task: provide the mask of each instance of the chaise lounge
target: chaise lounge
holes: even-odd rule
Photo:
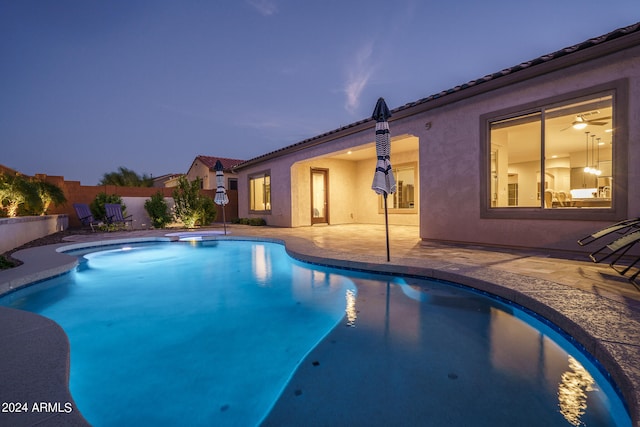
[[[577,241],[582,246],[587,245],[593,242],[615,233],[618,237],[588,255],[594,263],[600,263],[612,257],[609,266],[624,277],[640,260],[640,256],[635,255],[629,256],[629,262],[621,262],[622,258],[640,241],[640,218],[634,218],[621,221],[604,228]],[[636,281],[640,273],[639,269],[629,277],[630,282],[638,286]]]

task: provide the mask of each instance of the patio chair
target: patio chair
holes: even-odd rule
[[[77,216],[80,222],[83,226],[89,226],[95,233],[95,226],[103,225],[102,221],[95,220],[88,205],[83,203],[74,203],[73,206]]]
[[[596,263],[601,262],[615,255],[615,258],[608,264],[615,270],[622,275],[624,275],[640,260],[640,256],[628,265],[616,265],[617,262],[633,247],[640,241],[640,230],[627,234],[602,247],[588,256]],[[632,277],[636,278],[638,274],[634,274]]]
[[[612,233],[626,234],[628,232],[635,229],[640,229],[640,217],[624,220],[608,226],[592,234],[578,240],[578,245],[584,246],[589,244]]]
[[[106,220],[108,224],[121,225],[125,227],[133,224],[132,215],[123,216],[122,208],[120,204],[109,204],[105,204]]]

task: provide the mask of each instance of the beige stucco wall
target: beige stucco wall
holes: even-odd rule
[[[328,144],[320,149],[297,153],[279,158],[264,165],[246,170],[242,170],[239,175],[241,184],[239,188],[239,216],[257,216],[265,218],[269,225],[289,227],[311,226],[311,188],[310,177],[312,168],[328,170],[329,224],[367,223],[374,224],[384,224],[384,214],[378,209],[378,196],[370,189],[376,162],[375,158],[353,161],[329,158],[330,156],[355,147],[346,139],[342,143]],[[266,214],[249,214],[247,185],[249,175],[269,170],[271,174],[271,189],[272,211]],[[415,213],[389,213],[389,223],[397,225],[419,225],[419,201],[415,200],[417,207]],[[392,165],[417,161],[418,151],[392,154]],[[372,130],[362,134],[358,140],[371,144],[376,133]],[[304,154],[310,155],[312,151],[319,155],[308,158]],[[419,183],[416,183],[416,195],[419,195]]]
[[[426,121],[431,122],[431,129],[422,131],[420,148],[421,192],[421,237],[427,239],[467,242],[477,242],[497,245],[535,247],[570,250],[580,250],[575,240],[611,222],[539,219],[480,219],[480,115],[517,106],[623,78],[629,78],[629,172],[628,211],[620,214],[625,217],[640,216],[640,102],[640,47],[628,52],[613,55],[524,82],[429,112],[423,116],[410,118],[402,125],[419,130]]]
[[[296,195],[295,200],[292,198],[291,208],[292,212],[292,226],[300,226],[311,225],[311,186],[310,177],[312,168],[327,169],[328,173],[329,223],[333,224],[356,223],[356,215],[353,204],[345,201],[352,201],[357,194],[356,177],[356,167],[357,163],[343,160],[321,158],[316,160],[300,162],[292,166],[292,180],[291,185],[292,193]]]
[[[192,181],[199,177],[203,179],[203,189],[210,189],[215,188],[215,172],[209,171],[209,168],[197,160],[192,164],[192,165],[186,175],[188,180]]]
[[[45,216],[31,216],[8,218],[0,218],[0,254],[18,247],[33,240],[64,230],[68,228],[68,215],[47,215]]]

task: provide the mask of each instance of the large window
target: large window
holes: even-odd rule
[[[490,210],[505,208],[574,209],[582,208],[597,209],[609,209],[613,207],[614,151],[615,138],[614,129],[614,91],[607,91],[593,95],[538,107],[497,119],[488,120],[489,131],[488,180],[487,205]]]
[[[270,175],[267,171],[263,173],[249,176],[249,183],[250,211],[263,212],[271,210],[271,196],[270,192],[271,188],[270,181]]]
[[[388,196],[387,201],[387,205],[388,209],[399,213],[409,213],[416,212],[415,200],[417,196],[416,191],[416,163],[392,165],[392,169],[396,182],[396,192]],[[384,203],[381,195],[379,198],[379,210],[383,213]]]

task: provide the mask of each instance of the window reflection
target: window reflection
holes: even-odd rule
[[[267,251],[264,245],[254,245],[252,248],[252,266],[253,272],[257,282],[261,286],[265,286],[268,284],[271,277],[271,261]]]

